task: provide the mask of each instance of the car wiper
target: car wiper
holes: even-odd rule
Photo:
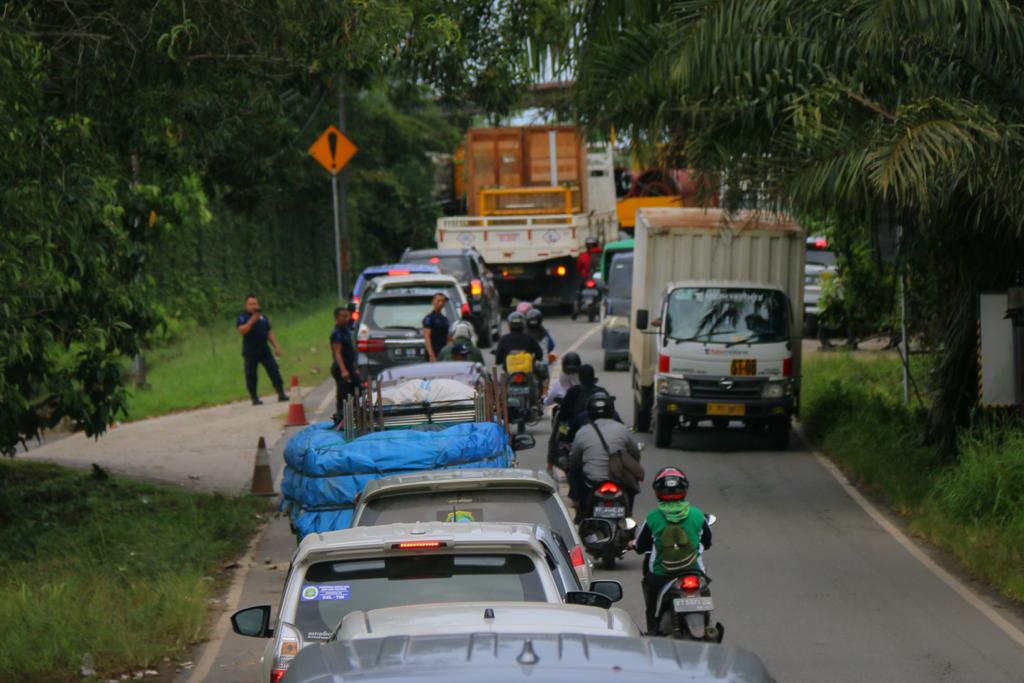
[[[729,348],[740,344],[749,343],[754,340],[762,336],[759,332],[758,334],[753,334],[741,339],[728,342],[725,344],[725,348]]]
[[[677,343],[681,343],[695,341],[702,341],[709,342],[708,338],[713,334],[730,334],[736,330],[731,331],[712,331],[686,338],[668,337]]]

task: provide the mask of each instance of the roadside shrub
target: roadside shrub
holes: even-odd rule
[[[960,440],[960,455],[957,464],[947,469],[938,477],[932,492],[933,502],[950,513],[965,518],[982,518],[999,525],[1008,525],[1016,518],[1024,524],[1024,432],[1007,425],[989,425],[968,431]]]

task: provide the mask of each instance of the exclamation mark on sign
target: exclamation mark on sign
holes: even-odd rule
[[[336,158],[338,137],[336,133],[330,131],[327,136],[332,165],[333,167],[337,167]]]

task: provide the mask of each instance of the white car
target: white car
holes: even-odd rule
[[[545,529],[538,525],[434,522],[361,527],[306,536],[293,557],[282,593],[281,602],[272,626],[270,604],[243,609],[231,616],[233,628],[240,635],[269,639],[261,660],[261,683],[277,683],[284,675],[290,663],[305,645],[328,640],[337,626],[349,612],[408,605],[489,600],[500,602],[572,603],[610,607],[615,597],[621,597],[621,585],[601,581],[603,594],[580,591],[578,585],[568,585],[558,569],[562,564],[543,540]],[[576,578],[567,568],[568,577]]]
[[[558,485],[551,477],[542,471],[505,468],[484,468],[459,470],[441,470],[388,476],[368,482],[357,502],[351,526],[368,526],[400,522],[446,521],[454,506],[473,515],[473,522],[516,522],[547,525],[565,542],[574,568],[584,588],[589,587],[592,579],[591,561],[584,552],[573,518],[559,494]]]
[[[414,274],[378,277],[374,279],[367,285],[366,290],[362,298],[367,299],[371,293],[394,291],[428,289],[442,292],[451,299],[459,313],[464,316],[468,314],[470,310],[469,301],[465,293],[454,276],[442,273],[412,273]],[[472,339],[474,345],[478,345],[478,336],[474,328]],[[454,323],[455,319],[449,322]]]
[[[631,637],[642,637],[642,632],[626,611],[619,608],[603,609],[598,607],[512,602],[477,602],[437,604],[387,608],[350,612],[343,619],[331,639],[345,640],[394,636],[416,636],[443,633],[539,633],[552,634],[563,633]]]

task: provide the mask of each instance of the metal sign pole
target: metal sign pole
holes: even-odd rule
[[[343,300],[343,280],[341,250],[341,236],[339,218],[339,197],[337,172],[331,174],[331,178],[333,201],[334,228],[335,246],[337,289],[338,304],[341,304]]]
[[[340,273],[339,280],[339,302],[343,296],[343,292],[347,290],[347,272],[349,268],[349,243],[347,212],[348,182],[348,170],[344,167],[341,171],[340,204],[340,237],[339,266]],[[347,134],[346,125],[344,84],[339,88],[338,105],[339,109],[338,114],[339,128],[343,136]]]

